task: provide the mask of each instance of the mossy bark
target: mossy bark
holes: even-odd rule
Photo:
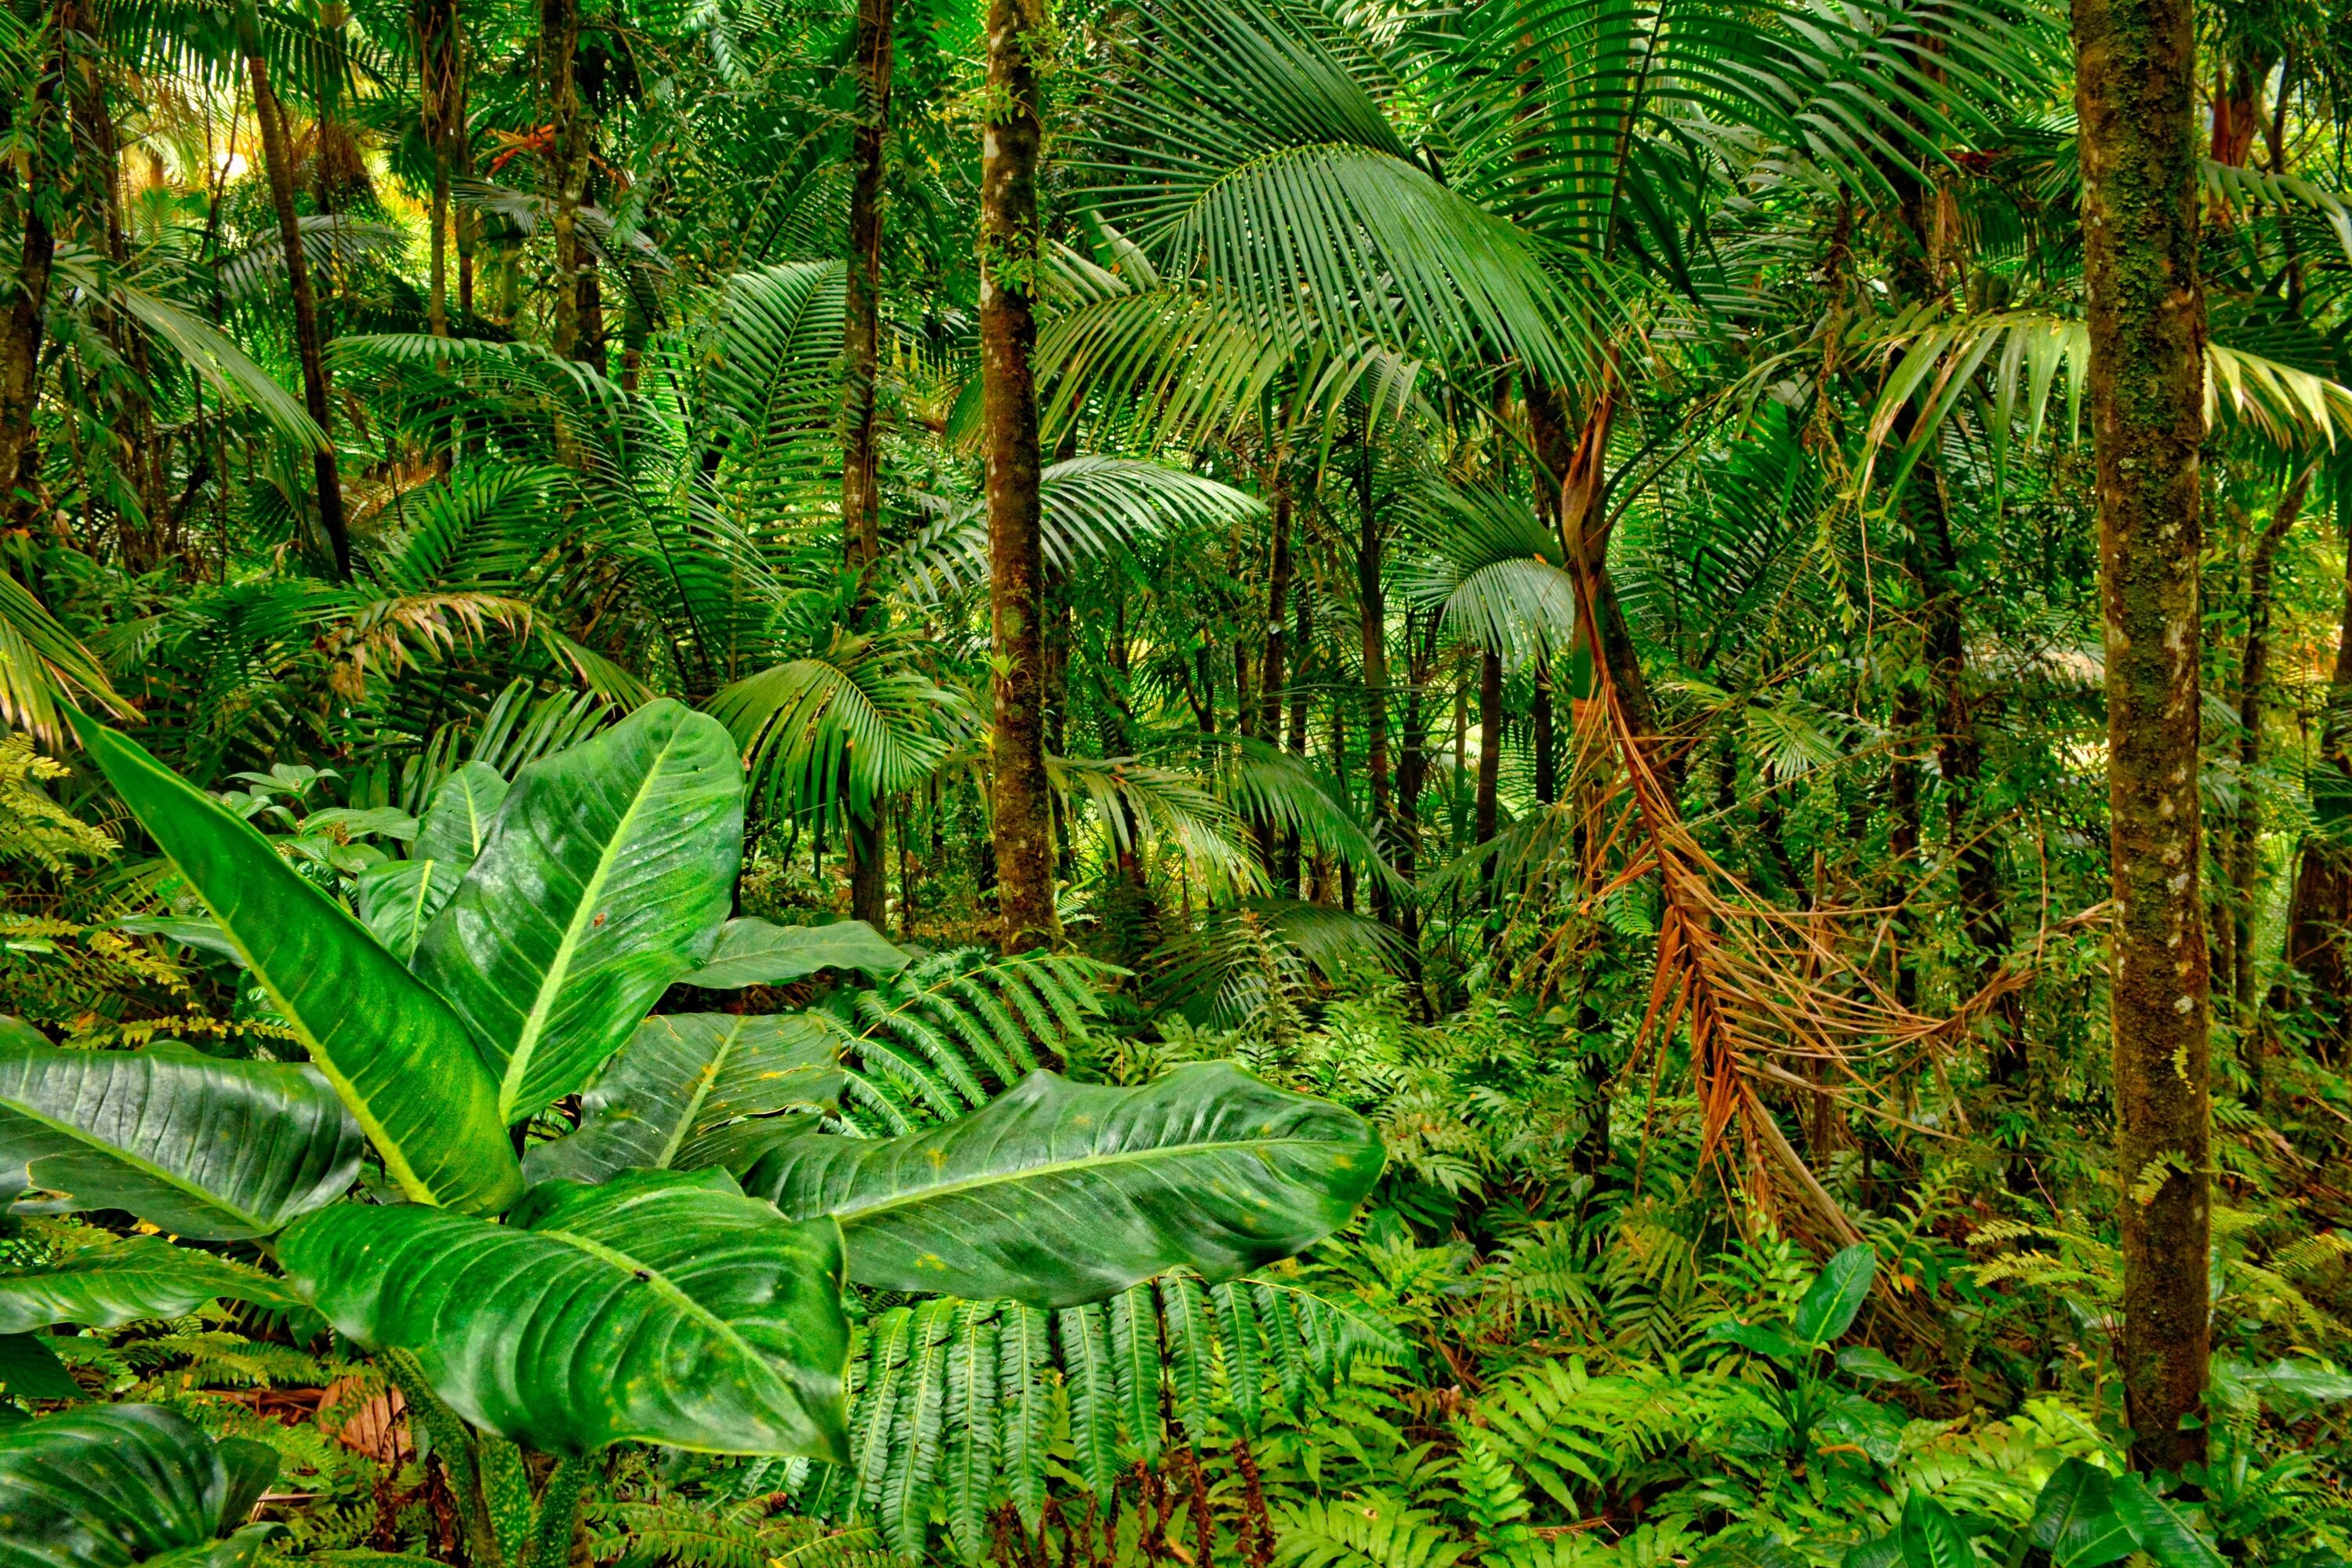
[[[2175,1469],[2203,1456],[2200,1412],[2208,1365],[2208,1027],[2210,972],[2200,889],[2199,478],[2206,327],[2197,262],[2197,139],[2193,129],[2194,14],[2189,0],[2074,0],[2073,14],[2084,201],[2083,214],[2108,710],[2112,894],[2111,1022],[2125,1286],[2120,1363],[2137,1461]]]
[[[1034,49],[1047,26],[1045,0],[990,0],[987,17],[989,114],[983,132],[980,232],[983,452],[991,553],[991,601],[994,657],[992,780],[992,837],[1003,945],[1008,952],[1025,951],[1058,941],[1054,893],[1049,786],[1044,761],[1045,688],[1038,413],[1032,360],[1036,332],[1033,295],[1040,246],[1036,184],[1041,134]]]

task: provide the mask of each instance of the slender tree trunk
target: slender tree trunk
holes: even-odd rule
[[[1360,470],[1360,524],[1356,563],[1360,610],[1360,642],[1365,700],[1367,770],[1375,844],[1383,844],[1393,829],[1386,704],[1387,679],[1382,536],[1374,502],[1372,451],[1368,429]],[[1373,900],[1381,920],[1393,924],[1395,912],[1383,885],[1375,880]]]
[[[2200,482],[2206,321],[2197,266],[2197,139],[2193,131],[2194,14],[2189,0],[2074,0],[2077,106],[2084,183],[2084,226],[2106,668],[2114,917],[2109,981],[2125,1296],[2120,1365],[2137,1462],[2175,1469],[2203,1458],[2202,1405],[2209,1354],[2208,951],[2203,928],[2199,781]]]
[[[1013,952],[1052,943],[1060,937],[1055,905],[1049,785],[1044,761],[1045,680],[1038,415],[1032,360],[1035,331],[1032,292],[1040,248],[1036,184],[1041,130],[1032,46],[1047,26],[1045,0],[990,0],[987,18],[989,89],[996,109],[983,130],[980,229],[983,452],[991,546],[991,600],[993,643],[992,831],[1004,948]]]
[[[1531,742],[1535,754],[1534,784],[1537,801],[1547,807],[1557,803],[1558,790],[1552,679],[1549,651],[1539,651],[1536,662],[1531,713]]]
[[[2240,705],[2239,805],[2226,859],[2231,883],[2232,1018],[2247,1067],[2260,1077],[2254,1015],[2256,980],[2252,930],[2259,847],[2260,812],[2252,780],[2263,759],[2263,715],[2269,676],[2271,616],[2277,552],[2301,514],[2316,464],[2300,470],[2281,496],[2272,520],[2256,540],[2249,561],[2248,626],[2241,660]]]
[[[1484,845],[1495,838],[1498,819],[1498,786],[1503,721],[1503,668],[1499,654],[1490,647],[1481,652],[1479,693],[1479,752],[1475,805],[1475,842]]]
[[[581,16],[578,0],[541,0],[540,82],[553,134],[550,167],[554,187],[554,208],[550,228],[555,254],[554,308],[550,346],[562,357],[581,358],[591,347],[583,339],[580,289],[583,249],[578,230],[580,207],[584,204],[589,164],[588,126],[576,77]]]
[[[1310,584],[1297,595],[1294,639],[1295,661],[1289,676],[1287,749],[1292,755],[1304,759],[1307,750],[1308,699],[1305,680],[1312,647],[1314,592]],[[1280,884],[1295,895],[1300,890],[1302,837],[1295,826],[1285,832],[1279,875]]]
[[[427,312],[429,329],[435,336],[446,337],[449,331],[448,294],[449,209],[454,142],[463,132],[462,121],[452,124],[460,111],[462,67],[456,0],[418,0],[414,17],[419,49],[421,99],[425,132],[433,155]]]
[[[46,340],[46,309],[54,264],[55,236],[38,210],[40,195],[54,175],[46,156],[57,84],[65,68],[66,35],[58,20],[52,19],[58,35],[51,58],[28,101],[16,110],[25,123],[16,128],[26,150],[24,180],[20,184],[12,171],[2,174],[21,228],[20,258],[8,308],[5,342],[0,342],[0,516],[15,520],[23,509],[14,494],[19,486],[38,494],[37,473],[27,473],[37,448],[34,437],[42,353]]]
[[[861,626],[869,616],[867,581],[879,552],[879,501],[876,441],[876,390],[879,361],[878,299],[881,278],[882,207],[893,62],[893,0],[860,0],[855,44],[859,73],[859,116],[853,134],[847,279],[845,318],[845,397],[842,503],[845,563],[856,584],[854,618]],[[853,917],[881,927],[887,894],[878,833],[873,821],[852,816],[849,834]]]
[[[279,227],[294,305],[296,342],[308,413],[327,441],[312,457],[321,523],[339,578],[350,579],[351,550],[336,457],[333,447],[331,395],[324,368],[318,308],[302,245],[299,221],[294,204],[292,155],[281,107],[269,83],[255,0],[236,0],[234,14],[240,50],[245,54],[253,94],[255,116],[262,136],[265,171]]]
[[[2286,943],[2286,959],[2305,976],[2323,1024],[2321,1057],[2332,1065],[2346,1060],[2346,1043],[2352,1031],[2352,965],[2347,965],[2346,926],[2352,921],[2352,858],[2325,832],[2306,838],[2292,897]],[[2341,831],[2344,808],[2352,803],[2352,531],[2347,531],[2346,594],[2340,620],[2338,647],[2330,680],[2320,751],[2312,783],[2326,828]],[[2286,998],[2274,995],[2273,1006],[2284,1006]]]

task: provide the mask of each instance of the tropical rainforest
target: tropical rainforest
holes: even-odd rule
[[[2331,0],[6,0],[0,56],[0,1568],[2318,1568],[2352,1547],[2352,15]]]

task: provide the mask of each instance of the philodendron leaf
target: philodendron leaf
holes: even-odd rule
[[[684,977],[683,984],[711,990],[784,984],[826,969],[856,970],[878,977],[895,974],[910,962],[909,955],[882,937],[863,921],[845,921],[822,926],[780,926],[754,918],[728,921],[705,966]]]
[[[360,917],[378,940],[405,963],[412,957],[418,942],[446,904],[486,844],[498,811],[509,788],[504,776],[488,763],[474,761],[457,770],[436,787],[415,841],[413,858],[378,864],[360,876],[356,889]]]
[[[1956,1517],[1945,1506],[1922,1492],[1914,1490],[1906,1501],[1897,1532],[1906,1568],[1977,1568],[1977,1560],[1968,1536]]]
[[[2103,1568],[2132,1554],[2138,1545],[2131,1530],[2117,1511],[2109,1476],[2078,1458],[2068,1458],[2053,1472],[2038,1498],[2029,1531],[2032,1543],[2049,1552],[2053,1568]]]
[[[496,1211],[520,1193],[520,1167],[497,1110],[497,1086],[460,1017],[328,895],[289,866],[257,831],[164,767],[128,738],[76,717],[77,733],[120,795],[187,879],[383,1159],[388,1174],[414,1200],[474,1211]]]
[[[433,792],[413,848],[416,858],[440,861],[462,876],[487,847],[497,815],[509,794],[509,783],[497,768],[478,760],[465,764],[448,776]]]
[[[607,732],[524,768],[505,802],[485,849],[415,950],[415,972],[447,997],[472,1027],[499,1078],[498,1114],[509,1123],[532,1115],[588,1082],[629,1036],[664,990],[706,959],[729,909],[741,847],[743,796],[740,760],[719,722],[667,700],[649,704]]]
[[[303,1066],[208,1058],[180,1043],[163,1043],[134,1052],[66,1050],[19,1037],[0,1039],[0,1172],[22,1169],[34,1187],[64,1194],[77,1209],[124,1209],[168,1232],[204,1239],[240,1239],[269,1235],[300,1214],[331,1202],[348,1188],[357,1173],[362,1147],[360,1129],[320,1072]]]
[[[627,1438],[703,1451],[846,1458],[843,1384],[850,1340],[840,1301],[842,1258],[839,1231],[830,1218],[788,1223],[770,1205],[744,1196],[725,1173],[631,1173],[598,1187],[560,1181],[536,1186],[501,1226],[415,1206],[341,1205],[310,1215],[286,1233],[278,1255],[291,1282],[340,1331],[373,1351],[408,1351],[436,1391],[471,1423],[541,1451],[581,1456]]]
[[[799,1118],[777,1118],[793,1108],[822,1109],[836,1104],[846,1079],[837,1062],[837,1038],[815,1021],[803,1016],[699,1014],[656,1016],[646,1020],[581,1101],[585,1119],[572,1134],[532,1146],[525,1159],[526,1174],[534,1182],[559,1178],[599,1183],[626,1169],[692,1169],[734,1163],[743,1150],[759,1150]]]
[[[1042,1070],[978,1112],[935,1130],[884,1141],[813,1135],[779,1145],[751,1169],[743,1185],[792,1217],[837,1216],[848,1244],[850,1277],[864,1285],[1064,1307],[1105,1298],[1181,1264],[1219,1280],[1299,1251],[1342,1225],[1380,1173],[1383,1153],[1372,1127],[1340,1106],[1266,1087],[1225,1062],[1182,1066],[1141,1089],[1079,1085]]]
[[[1874,1253],[1867,1243],[1856,1243],[1833,1255],[1797,1306],[1791,1326],[1795,1338],[1810,1346],[1824,1345],[1841,1336],[1852,1324],[1868,1293],[1874,1272]]]
[[[110,1329],[133,1321],[182,1316],[212,1300],[226,1298],[280,1308],[299,1305],[299,1300],[283,1280],[236,1261],[173,1244],[159,1237],[136,1237],[79,1249],[49,1265],[0,1270],[0,1333],[16,1333],[63,1322]]]
[[[247,1526],[226,1542],[215,1538],[239,1525],[257,1495],[251,1479],[275,1467],[275,1454],[263,1445],[235,1437],[216,1443],[184,1416],[160,1406],[116,1404],[0,1426],[0,1568],[121,1568],[169,1556],[175,1568],[225,1568],[250,1561],[277,1525]]]

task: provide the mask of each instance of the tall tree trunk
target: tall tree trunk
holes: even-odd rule
[[[2176,1470],[2205,1455],[2200,1413],[2209,1371],[2208,954],[2203,929],[2199,779],[2200,489],[2206,318],[2197,265],[2197,142],[2193,123],[2195,18],[2190,0],[2074,0],[2077,104],[2084,184],[2084,226],[2108,709],[2112,889],[2111,1013],[2124,1285],[2121,1365],[2137,1461]]]
[[[1307,749],[1308,696],[1305,682],[1307,665],[1312,650],[1314,590],[1310,584],[1297,595],[1294,639],[1295,658],[1289,678],[1287,749],[1293,756],[1304,759]],[[1285,832],[1279,874],[1280,884],[1295,895],[1300,890],[1302,842],[1296,825]]]
[[[433,156],[427,312],[429,329],[435,336],[447,337],[449,329],[448,297],[449,205],[457,142],[463,136],[461,38],[456,0],[417,0],[414,19],[419,49],[421,103],[425,132]]]
[[[1048,26],[1045,0],[991,0],[987,15],[988,85],[995,108],[983,132],[980,226],[983,449],[991,551],[991,601],[993,646],[992,828],[1003,945],[1008,952],[1024,951],[1057,941],[1047,778],[1044,760],[1045,668],[1038,411],[1032,361],[1035,332],[1032,291],[1040,247],[1036,182],[1041,130],[1032,46]]]
[[[1479,746],[1475,807],[1475,841],[1481,845],[1490,842],[1496,835],[1498,818],[1498,788],[1503,719],[1503,670],[1501,658],[1495,649],[1482,650],[1479,689]]]
[[[312,455],[321,523],[339,578],[351,578],[351,550],[333,440],[330,390],[325,373],[317,302],[302,246],[300,226],[294,201],[292,158],[282,108],[270,86],[255,0],[236,0],[234,14],[240,51],[245,55],[254,100],[255,116],[262,136],[266,176],[278,223],[294,305],[296,342],[307,411],[326,439],[326,446]]]
[[[2292,897],[2286,942],[2287,961],[2305,975],[2323,1019],[2323,1057],[2332,1064],[2346,1060],[2346,1042],[2352,1032],[2352,965],[2347,965],[2344,931],[2352,920],[2352,858],[2326,832],[2306,838]],[[2352,531],[2347,531],[2346,592],[2339,627],[2338,648],[2330,680],[2319,756],[2312,782],[2326,827],[2341,830],[2344,808],[2352,803]],[[2273,1005],[2283,1006],[2286,998],[2275,995]]]
[[[1364,692],[1368,779],[1375,844],[1382,844],[1393,830],[1391,788],[1386,719],[1387,672],[1385,634],[1386,616],[1383,574],[1383,539],[1375,505],[1372,453],[1369,429],[1365,433],[1360,473],[1360,523],[1356,562],[1360,608],[1360,643]],[[1395,911],[1383,884],[1376,879],[1372,889],[1375,908],[1383,921],[1394,924]]]
[[[2255,1027],[2255,965],[2251,939],[2259,851],[2260,816],[2252,779],[2263,760],[2263,716],[2268,681],[2271,616],[2277,552],[2299,517],[2316,468],[2315,463],[2299,471],[2281,496],[2271,521],[2256,539],[2250,559],[2247,603],[2248,626],[2241,659],[2240,693],[2239,804],[2225,860],[2231,882],[2229,918],[2232,927],[2231,993],[2232,1019],[2246,1067],[2259,1078],[2259,1049]]]
[[[882,206],[893,61],[894,0],[860,0],[855,43],[859,79],[859,112],[852,141],[852,178],[848,222],[850,247],[845,315],[845,398],[842,506],[845,564],[856,584],[853,618],[861,627],[870,616],[867,582],[879,552],[879,501],[876,441],[876,392],[879,356],[878,296],[881,279]],[[887,897],[884,863],[876,821],[852,816],[849,831],[853,917],[881,928]]]
[[[583,249],[578,230],[580,206],[583,205],[589,166],[588,127],[577,80],[577,58],[581,20],[578,0],[541,0],[539,68],[548,123],[554,128],[549,164],[554,186],[554,209],[550,227],[555,256],[554,308],[550,346],[561,356],[578,359],[587,349],[582,331],[580,278]]]
[[[1546,807],[1557,803],[1558,791],[1552,678],[1549,653],[1540,650],[1536,660],[1531,712],[1531,742],[1535,754],[1534,785],[1537,801]]]
[[[23,106],[0,111],[22,116],[24,123],[14,128],[26,151],[21,184],[11,167],[0,174],[21,228],[20,258],[8,307],[5,342],[0,342],[0,516],[14,521],[22,509],[14,493],[19,486],[38,494],[37,474],[27,473],[38,450],[34,437],[42,352],[46,342],[46,307],[53,269],[56,238],[38,209],[41,194],[54,175],[46,157],[57,85],[65,68],[67,39],[61,18],[51,18],[58,33],[48,67],[41,72],[32,96]]]

